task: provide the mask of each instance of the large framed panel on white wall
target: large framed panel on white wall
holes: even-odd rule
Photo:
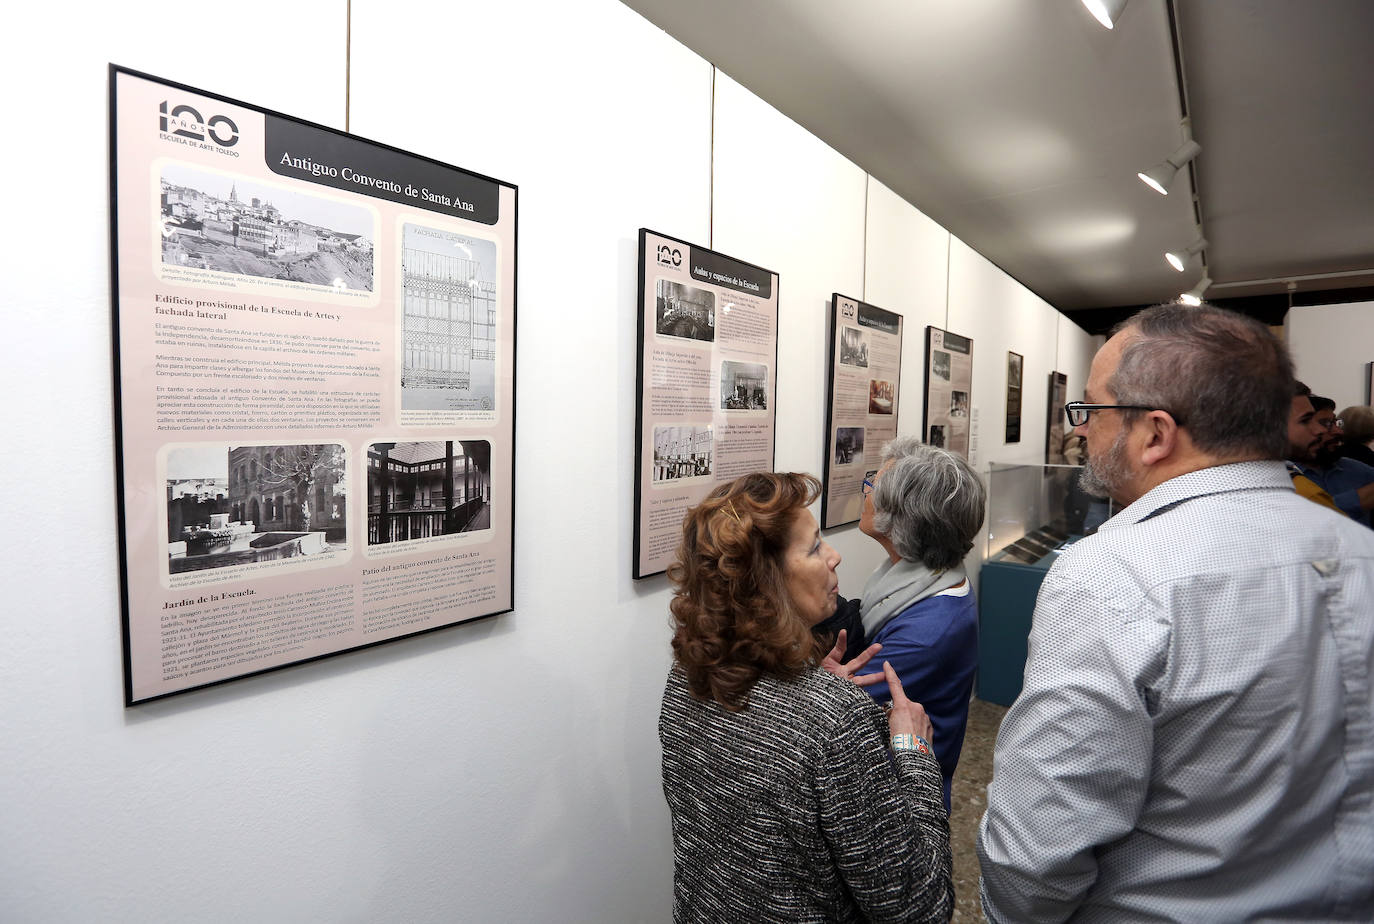
[[[508,611],[513,605],[516,240],[517,190],[512,184],[202,90],[111,66],[110,93],[114,348],[126,703],[131,704]]]

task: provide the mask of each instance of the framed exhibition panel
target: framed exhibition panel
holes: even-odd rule
[[[513,605],[513,550],[517,189],[511,184],[235,100],[112,65],[110,69],[110,148],[117,484],[127,705],[508,611]]]
[[[1048,415],[1045,456],[1046,464],[1067,464],[1068,460],[1065,454],[1066,432],[1066,420],[1063,408],[1067,400],[1067,375],[1059,372],[1050,372],[1048,382]]]
[[[826,416],[826,446],[821,514],[821,527],[829,528],[857,521],[863,509],[863,480],[878,470],[882,446],[896,436],[900,399],[900,377],[902,346],[902,316],[835,293],[832,297]]]
[[[972,340],[928,325],[926,329],[926,388],[922,430],[924,442],[958,454],[967,460],[969,456],[972,368]]]
[[[1009,351],[1007,360],[1005,441],[1007,443],[1020,442],[1022,407],[1022,376],[1024,359],[1021,354]]]
[[[634,515],[632,575],[636,580],[663,572],[672,561],[681,538],[681,523],[685,513],[718,485],[750,472],[772,470],[774,462],[779,275],[746,262],[645,229],[639,230],[639,294]]]

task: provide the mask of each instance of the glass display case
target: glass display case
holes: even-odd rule
[[[1110,502],[1089,496],[1077,484],[1082,467],[1068,465],[1010,464],[992,463],[989,474],[988,519],[985,553],[985,562],[1006,562],[1047,569],[1060,551],[1073,541],[1091,533],[1116,511]]]
[[[980,572],[979,596],[980,616],[979,668],[977,679],[977,698],[1009,706],[1020,693],[1034,608],[1041,583],[1060,552],[1079,539],[1091,533],[1116,511],[1109,502],[1090,497],[1079,486],[1080,465],[994,464],[990,466],[985,560]]]

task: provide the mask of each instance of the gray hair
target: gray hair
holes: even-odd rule
[[[957,567],[971,549],[983,523],[987,492],[980,478],[962,458],[950,452],[924,444],[915,436],[904,436],[893,440],[883,448],[882,459],[893,463],[875,485],[872,499],[875,509],[874,528],[889,539],[902,559],[922,563],[934,571]]]
[[[1346,443],[1352,443],[1366,444],[1374,439],[1374,407],[1366,406],[1352,406],[1343,410],[1340,415],[1344,422],[1344,432]]]
[[[1219,458],[1284,458],[1287,453],[1287,424],[1295,385],[1289,352],[1261,322],[1211,305],[1196,307],[1167,304],[1150,308],[1126,320],[1117,330],[1134,332],[1137,337],[1125,346],[1117,369],[1107,385],[1117,403],[1141,405],[1168,411],[1200,450]],[[1129,425],[1142,415],[1143,411],[1124,411],[1123,422]]]

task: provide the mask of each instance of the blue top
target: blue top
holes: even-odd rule
[[[1370,512],[1361,507],[1357,494],[1359,488],[1374,481],[1374,468],[1352,458],[1339,458],[1323,469],[1308,464],[1300,465],[1303,473],[1329,493],[1342,512],[1366,526],[1371,526]]]
[[[967,726],[969,705],[978,659],[978,623],[976,601],[967,582],[961,589],[969,592],[955,596],[947,592],[921,600],[888,621],[866,644],[882,643],[882,650],[860,674],[881,672],[883,661],[890,663],[902,681],[907,697],[923,706],[933,726],[933,748],[942,771],[944,807],[949,813],[951,781],[957,766]],[[890,694],[884,682],[863,688],[880,703],[890,701]]]

